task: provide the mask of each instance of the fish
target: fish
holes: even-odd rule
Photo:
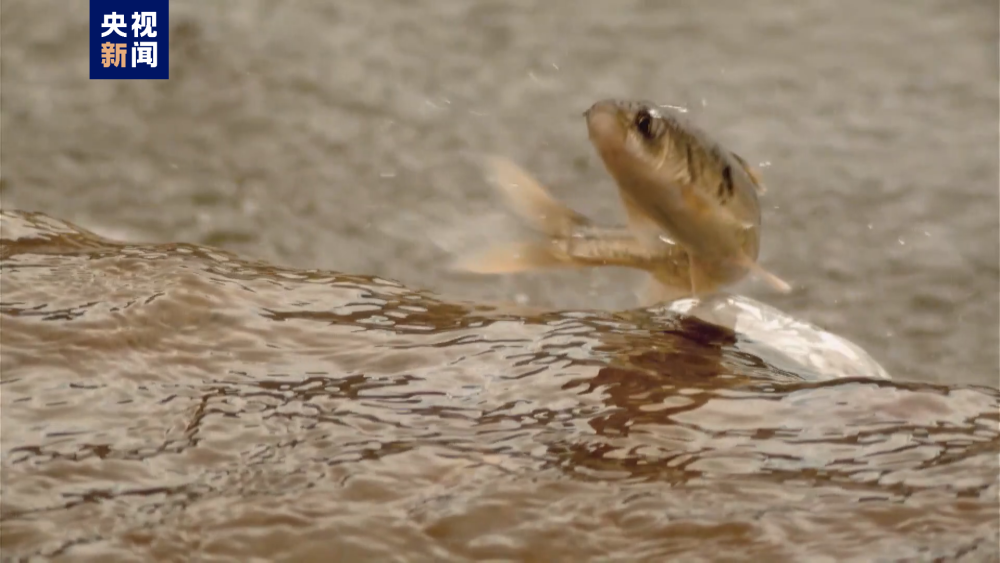
[[[682,248],[674,244],[647,245],[642,243],[628,226],[602,226],[559,201],[532,175],[506,157],[490,155],[484,159],[489,178],[505,197],[510,208],[539,236],[532,240],[521,240],[492,246],[460,256],[450,265],[453,270],[482,274],[507,274],[542,269],[600,267],[620,267],[640,270],[650,274],[637,293],[642,306],[689,297],[689,257]]]
[[[643,270],[650,274],[639,294],[642,305],[712,294],[741,280],[752,271],[784,293],[791,285],[756,264],[760,243],[760,210],[758,198],[767,191],[759,172],[738,154],[728,151],[678,113],[670,113],[648,102],[603,100],[585,111],[589,138],[618,187],[628,220],[628,226],[601,226],[555,199],[537,179],[508,159],[493,155],[484,159],[489,177],[504,195],[509,206],[542,237],[538,240],[524,240],[494,246],[459,258],[452,265],[453,269],[482,274],[514,273],[538,269],[616,266]]]
[[[767,192],[759,174],[745,159],[723,147],[677,109],[644,101],[605,99],[595,103],[584,112],[590,141],[618,187],[630,228],[640,242],[654,252],[666,244],[674,244],[685,250],[689,258],[690,292],[695,296],[710,294],[753,273],[782,293],[790,292],[791,285],[757,263],[760,245],[761,215],[758,197]]]

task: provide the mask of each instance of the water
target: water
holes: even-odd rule
[[[657,560],[680,556],[774,560],[881,560],[997,557],[1000,439],[1000,390],[986,387],[940,386],[861,379],[809,382],[746,352],[731,332],[668,312],[525,311],[448,301],[377,278],[280,268],[190,244],[136,245],[108,242],[49,217],[7,213],[2,216],[2,356],[2,542],[5,561],[41,554],[76,561],[182,561],[198,552],[204,561],[249,559],[294,561]]]
[[[898,379],[1000,385],[1000,204],[997,187],[1000,12],[994,0],[913,0],[905,2],[759,0],[750,12],[737,0],[653,2],[461,0],[383,0],[376,4],[306,0],[286,4],[254,0],[176,0],[171,3],[172,75],[165,83],[88,81],[86,42],[87,3],[56,0],[4,0],[2,10],[2,198],[6,207],[43,211],[113,236],[136,240],[211,244],[286,266],[378,275],[457,298],[514,300],[554,307],[631,308],[637,276],[607,270],[499,277],[468,276],[445,271],[450,253],[515,234],[473,158],[483,152],[506,155],[550,185],[555,195],[586,214],[605,221],[625,221],[615,188],[589,144],[581,112],[598,99],[616,95],[687,107],[692,118],[752,163],[765,163],[762,256],[765,266],[797,287],[786,297],[751,282],[739,290],[862,345]]]

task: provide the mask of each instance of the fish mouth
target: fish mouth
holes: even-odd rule
[[[592,143],[602,153],[611,152],[619,150],[624,146],[628,133],[628,117],[617,102],[613,100],[602,100],[595,103],[583,113],[587,123],[589,137]]]

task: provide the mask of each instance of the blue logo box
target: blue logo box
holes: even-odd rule
[[[169,79],[169,0],[90,0],[90,34],[89,57],[90,79]]]

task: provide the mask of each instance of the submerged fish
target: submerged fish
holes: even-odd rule
[[[596,103],[585,112],[590,140],[617,184],[629,218],[629,226],[641,241],[650,248],[657,248],[668,240],[683,248],[689,255],[690,291],[695,295],[703,295],[740,280],[752,271],[783,292],[790,290],[789,285],[757,264],[760,234],[760,209],[757,196],[765,190],[756,172],[739,156],[721,146],[677,110],[637,101],[604,100]]]

